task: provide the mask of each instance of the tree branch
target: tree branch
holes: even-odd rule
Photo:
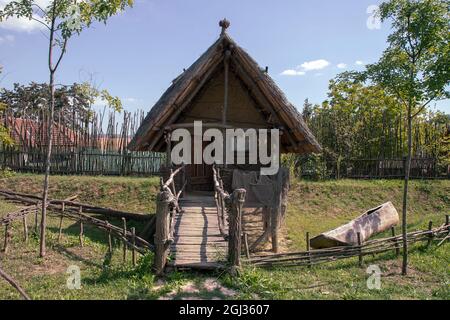
[[[412,118],[416,117],[419,113],[420,114],[423,110],[436,96],[434,96],[432,97],[423,104],[422,105],[417,112],[412,115]]]
[[[33,3],[30,5],[37,7],[43,14],[43,16],[48,16],[47,12],[39,5],[35,3]]]
[[[30,17],[30,20],[33,20],[39,23],[44,26],[49,30],[51,31],[51,29],[47,24],[40,20],[36,18],[32,17]]]
[[[7,281],[10,285],[16,289],[25,300],[30,300],[30,298],[20,285],[10,276],[0,268],[0,277]]]
[[[68,38],[65,38],[64,41],[63,47],[60,55],[54,68],[53,67],[53,72],[56,71],[66,51],[67,41],[68,43]]]

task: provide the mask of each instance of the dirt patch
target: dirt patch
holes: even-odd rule
[[[37,260],[38,252],[34,250],[27,249],[20,252],[16,251],[13,253],[6,255],[4,253],[0,254],[0,261],[3,261],[9,265],[13,266],[14,272],[18,274],[30,276],[50,275],[64,273],[68,265],[67,259],[62,259],[61,255],[51,250],[48,250],[45,257]]]
[[[198,283],[195,283],[191,281],[188,282],[176,289],[171,290],[170,292],[158,298],[158,300],[172,300],[176,299],[185,300],[220,300],[233,297],[237,295],[237,292],[220,284],[216,279],[212,278],[207,278]],[[162,284],[160,281],[157,285],[158,288],[161,288]]]

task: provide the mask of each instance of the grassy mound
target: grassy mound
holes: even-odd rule
[[[33,299],[145,299],[190,297],[197,295],[201,298],[212,298],[217,294],[219,298],[280,299],[450,299],[449,287],[450,259],[448,244],[426,248],[424,244],[417,244],[411,248],[410,261],[410,274],[406,277],[400,276],[400,258],[391,253],[364,258],[365,267],[360,268],[355,258],[307,268],[264,270],[246,266],[239,277],[231,278],[224,274],[204,274],[172,272],[165,280],[155,280],[150,270],[152,254],[142,257],[136,267],[131,267],[131,253],[127,258],[127,262],[123,263],[120,243],[115,241],[112,259],[107,256],[107,234],[85,225],[85,247],[81,248],[78,242],[79,225],[74,221],[64,220],[62,242],[57,242],[59,217],[50,216],[48,220],[48,256],[43,259],[38,258],[38,237],[31,236],[28,243],[23,243],[22,226],[19,221],[12,225],[13,236],[8,255],[0,254],[0,263],[4,269],[17,279]],[[303,250],[305,246],[305,234],[308,230],[312,236],[346,222],[370,208],[391,200],[401,215],[402,181],[382,181],[342,180],[338,181],[314,182],[294,181],[291,186],[285,228],[288,250]],[[78,194],[80,201],[134,212],[154,212],[155,202],[159,178],[52,176],[51,180],[50,197],[61,198]],[[445,214],[450,214],[450,181],[412,181],[408,217],[410,230],[426,228],[430,219],[436,225],[443,223]],[[21,192],[40,194],[43,175],[17,174],[0,180],[0,187]],[[382,270],[381,290],[368,290],[366,267],[375,264]],[[66,285],[67,277],[66,270],[71,265],[80,266],[82,286],[81,290],[69,290]],[[226,295],[208,291],[188,292],[193,286],[203,288],[205,283],[213,283],[217,277],[220,289],[231,293]],[[18,299],[19,295],[4,282],[0,280],[0,299]],[[0,216],[14,210],[16,206],[0,200]],[[0,240],[5,236],[3,228],[0,232]],[[30,216],[29,223],[32,230],[33,220]]]

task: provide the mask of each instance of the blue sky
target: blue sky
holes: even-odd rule
[[[217,22],[225,16],[231,23],[228,33],[253,56],[260,65],[269,67],[269,73],[284,91],[291,102],[301,110],[305,97],[315,104],[326,100],[328,81],[341,71],[353,69],[362,70],[365,64],[377,61],[386,45],[386,39],[390,27],[384,23],[379,29],[369,28],[366,24],[371,15],[367,12],[368,6],[382,2],[373,0],[312,1],[288,0],[283,1],[249,0],[232,1],[204,0],[138,0],[132,9],[112,18],[107,25],[97,24],[72,39],[59,71],[57,82],[67,84],[91,79],[101,88],[105,88],[121,98],[127,110],[143,109],[147,112],[176,76],[198,58],[217,38],[221,32]],[[48,81],[48,71],[46,63],[47,41],[35,24],[18,21],[0,23],[0,63],[4,68],[0,86],[11,88],[13,83],[43,82]],[[450,102],[442,101],[431,107],[450,113]],[[8,1],[0,0],[0,6]],[[47,0],[38,0],[44,4]]]

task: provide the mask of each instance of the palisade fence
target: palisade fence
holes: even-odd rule
[[[56,113],[53,129],[53,146],[51,160],[51,172],[55,174],[110,175],[152,175],[159,174],[161,166],[165,163],[165,154],[150,152],[132,152],[128,150],[127,146],[143,119],[144,115],[143,111],[117,113],[105,111],[98,113],[65,112],[61,110]],[[48,143],[47,132],[47,115],[42,112],[34,112],[17,114],[9,110],[0,116],[1,124],[8,129],[14,142],[13,146],[0,145],[0,167],[9,168],[14,171],[23,172],[43,173],[45,169],[45,156]]]
[[[51,160],[51,173],[58,174],[110,175],[153,175],[160,174],[160,167],[166,163],[166,153],[142,152],[132,152],[127,149],[127,145],[138,129],[145,115],[143,111],[117,113],[111,111],[95,112],[83,110],[68,110],[61,108],[55,113],[53,131],[53,150]],[[13,146],[0,145],[0,168],[9,168],[15,171],[39,173],[44,172],[46,151],[48,142],[47,133],[48,115],[41,110],[13,110],[9,109],[0,113],[0,124],[8,129],[14,142]],[[404,174],[404,158],[366,159],[345,159],[338,164],[335,160],[325,159],[321,162],[308,161],[308,157],[295,164],[300,176],[306,178],[314,178],[318,175],[323,178],[361,178],[365,179],[388,178],[402,178]],[[413,158],[411,166],[411,178],[431,179],[440,178],[450,178],[450,168],[439,166],[437,158],[423,157]]]
[[[335,160],[325,159],[322,164],[305,161],[299,164],[300,170],[300,176],[307,178],[333,178],[338,179],[342,178],[363,179],[398,179],[404,177],[405,162],[406,158],[392,158],[390,159],[376,158],[374,159],[346,159],[338,164]],[[411,161],[410,177],[417,179],[450,179],[450,167],[439,165],[438,159],[427,157],[414,157]]]

